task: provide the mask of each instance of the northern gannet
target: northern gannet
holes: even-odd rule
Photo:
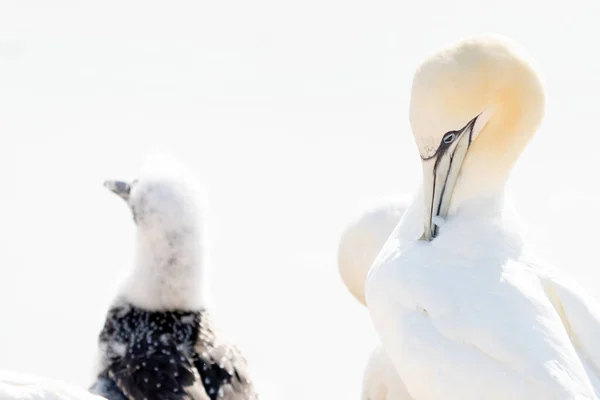
[[[365,284],[367,276],[373,262],[404,213],[410,202],[410,198],[404,197],[390,197],[381,199],[367,207],[355,216],[351,220],[342,232],[338,246],[338,270],[343,282],[354,298],[366,306],[365,295]]]
[[[350,221],[342,233],[338,247],[338,269],[343,282],[350,292],[362,305],[366,306],[365,295],[365,284],[370,267],[389,236],[403,215],[410,199],[402,197],[384,198],[368,207]],[[380,344],[371,352],[363,373],[361,400],[411,400],[403,383],[397,374],[391,361]]]
[[[596,399],[600,389],[600,304],[570,278],[551,266],[534,261],[504,193],[505,185],[513,166],[542,121],[545,107],[544,87],[526,51],[514,41],[499,36],[480,35],[458,42],[431,56],[417,69],[413,82],[410,109],[410,123],[422,159],[423,187],[388,240],[372,267],[365,287],[369,313],[384,347],[412,397],[419,400],[471,400]]]
[[[146,400],[162,399],[213,400],[248,400],[256,398],[244,358],[236,347],[225,341],[213,327],[208,305],[209,300],[206,278],[207,259],[206,259],[203,198],[201,190],[183,168],[172,160],[155,158],[148,164],[150,168],[143,172],[139,179],[133,182],[107,181],[105,186],[124,200],[130,208],[136,225],[136,257],[135,264],[109,311],[99,338],[100,355],[96,381],[90,390],[111,399]]]
[[[106,400],[105,398],[90,393],[83,388],[61,381],[37,376],[5,371],[0,371],[0,400]]]

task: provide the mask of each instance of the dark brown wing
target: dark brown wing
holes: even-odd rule
[[[199,379],[198,372],[190,359],[181,351],[177,347],[168,335],[163,335],[159,341],[149,343],[143,339],[129,345],[125,356],[111,364],[108,369],[108,374],[129,400],[196,400],[189,391]]]
[[[256,396],[253,385],[249,377],[246,360],[237,348],[229,343],[220,341],[220,337],[213,329],[210,318],[207,314],[203,313],[200,322],[197,342],[195,346],[194,364],[201,377],[205,391],[211,400],[255,400]]]

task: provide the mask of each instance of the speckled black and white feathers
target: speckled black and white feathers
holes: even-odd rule
[[[257,399],[247,373],[246,361],[236,348],[220,341],[212,326],[209,314],[205,311],[148,311],[129,305],[120,305],[110,310],[99,339],[103,353],[102,367],[97,381],[90,390],[111,400],[192,400],[252,400]]]
[[[119,181],[106,181],[105,186],[127,203],[134,217],[136,227],[135,258],[133,267],[120,286],[116,301],[110,309],[99,340],[100,364],[97,372],[98,380],[91,389],[113,400],[217,400],[254,400],[256,396],[247,374],[246,361],[235,348],[222,340],[213,328],[207,309],[210,302],[210,287],[206,273],[209,266],[206,221],[208,215],[202,187],[176,160],[162,158],[146,164],[137,180],[130,183]]]

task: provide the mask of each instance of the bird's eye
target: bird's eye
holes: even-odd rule
[[[456,133],[450,132],[446,134],[445,134],[443,138],[443,142],[446,144],[450,144],[455,140],[457,136]]]

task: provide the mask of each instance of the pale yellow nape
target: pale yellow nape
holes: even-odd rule
[[[535,133],[543,118],[545,107],[545,92],[543,83],[532,59],[523,47],[513,40],[497,35],[476,35],[452,44],[443,50],[430,56],[418,67],[413,80],[410,108],[410,122],[421,157],[431,156],[439,145],[442,137],[446,132],[463,128],[469,121],[483,112],[491,112],[491,117],[472,144],[464,161],[453,199],[460,196],[466,186],[479,188],[480,192],[492,185],[503,185],[520,154]]]

